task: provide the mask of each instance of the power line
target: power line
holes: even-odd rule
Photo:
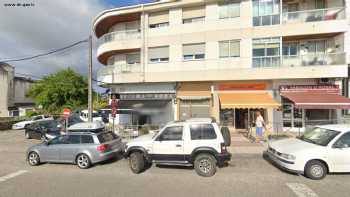
[[[62,48],[56,49],[45,53],[39,54],[33,56],[22,58],[17,59],[1,60],[0,61],[1,62],[7,63],[12,62],[24,61],[34,59],[40,57],[45,56],[62,51],[66,50],[67,49],[71,48],[75,46],[83,43],[88,42],[88,39],[84,39],[86,40],[82,40],[74,43],[70,45],[66,46]]]

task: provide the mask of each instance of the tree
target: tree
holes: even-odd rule
[[[88,83],[86,78],[72,70],[73,69],[67,68],[69,69],[62,70],[43,78],[43,79],[36,82],[32,87],[28,93],[28,96],[32,97],[37,105],[41,105],[44,110],[50,113],[60,114],[64,108],[69,108],[72,110],[79,108],[86,107],[88,100]]]

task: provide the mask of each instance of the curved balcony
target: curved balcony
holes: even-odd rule
[[[141,38],[141,34],[140,30],[136,29],[137,30],[131,30],[121,31],[111,32],[104,35],[98,39],[98,43],[97,56],[98,59],[101,63],[106,65],[107,63],[108,58],[112,56],[113,55],[120,53],[131,52],[141,48],[142,44]]]
[[[124,81],[133,82],[140,82],[142,78],[141,74],[142,72],[142,68],[140,64],[136,63],[137,64],[130,64],[114,65],[110,65],[102,68],[98,70],[97,75],[97,80],[99,84],[103,86],[103,85],[117,83]]]

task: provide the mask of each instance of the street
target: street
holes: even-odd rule
[[[190,168],[168,167],[158,167],[154,165],[144,173],[136,175],[130,171],[127,160],[121,159],[94,166],[87,170],[82,170],[73,165],[59,164],[45,164],[35,167],[30,167],[25,161],[25,149],[31,145],[40,142],[35,140],[25,140],[22,130],[12,131],[0,132],[0,197],[15,197],[19,196],[38,197],[58,197],[82,196],[86,197],[93,196],[196,196],[238,196],[247,197],[260,196],[278,197],[282,196],[293,197],[323,197],[338,197],[347,196],[350,185],[350,175],[346,174],[336,175],[328,175],[323,181],[314,181],[301,176],[286,173],[278,169],[262,158],[261,154],[253,153],[233,153],[233,158],[228,166],[217,170],[216,174],[210,178],[204,178],[197,175],[194,170]]]

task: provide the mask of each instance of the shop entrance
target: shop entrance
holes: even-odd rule
[[[248,127],[248,109],[236,109],[235,111],[235,115],[236,129],[247,129]]]
[[[221,121],[224,125],[233,127],[236,129],[242,130],[246,130],[254,126],[255,121],[256,117],[256,111],[259,110],[264,118],[265,120],[265,110],[263,109],[224,109],[226,110],[221,110]]]

